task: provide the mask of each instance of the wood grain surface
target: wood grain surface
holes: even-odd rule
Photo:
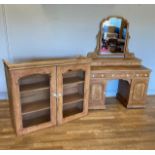
[[[155,96],[151,96],[147,98],[146,109],[127,109],[122,106],[116,99],[112,98],[108,98],[106,102],[107,110],[93,110],[89,111],[88,115],[84,117],[67,123],[56,127],[52,127],[21,136],[16,136],[12,126],[9,111],[9,106],[8,101],[0,101],[0,149],[155,149]]]

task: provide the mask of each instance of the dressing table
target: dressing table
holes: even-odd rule
[[[135,57],[134,54],[129,52],[128,48],[129,34],[128,29],[129,31],[129,24],[127,20],[121,17],[115,16],[111,16],[101,21],[100,28],[99,32],[97,36],[97,46],[94,52],[88,54],[88,57],[92,58],[91,69],[91,75],[89,105],[89,109],[105,109],[106,105],[105,101],[106,95],[105,93],[107,81],[110,80],[117,79],[119,80],[118,89],[116,97],[125,107],[130,108],[144,108],[145,106],[147,91],[148,84],[150,73],[150,69],[149,69],[141,65],[141,60]]]

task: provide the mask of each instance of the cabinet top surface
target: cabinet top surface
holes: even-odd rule
[[[83,64],[87,63],[91,63],[91,58],[83,57],[76,57],[72,58],[57,58],[47,59],[31,60],[20,62],[10,63],[6,61],[4,61],[4,64],[11,70],[24,68],[37,67],[45,67],[49,66],[64,65],[68,65],[77,64],[77,65],[82,63]]]
[[[92,58],[93,61],[141,61],[141,60],[135,57],[129,58],[103,58],[100,57],[96,58]]]
[[[101,66],[92,66],[91,69],[93,71],[102,71],[100,70],[109,71],[149,71],[150,73],[151,70],[143,66],[105,66],[107,67]]]

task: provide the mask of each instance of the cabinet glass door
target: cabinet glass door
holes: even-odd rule
[[[35,125],[37,125],[41,123],[48,122],[50,121],[50,79],[49,75],[41,75],[37,74],[39,75],[33,75],[21,78],[19,81],[20,86],[20,90],[21,108],[23,125],[24,129],[25,127],[29,127]]]
[[[56,81],[54,77],[55,72],[51,72],[52,70],[45,71],[43,70],[39,70],[41,71],[36,71],[36,73],[27,75],[27,72],[24,72],[22,76],[20,77],[18,81],[19,87],[19,92],[21,116],[23,132],[28,132],[46,127],[56,124],[56,108],[55,103],[56,105],[56,99],[54,96],[56,84]],[[33,71],[34,70],[30,71],[33,72]],[[25,130],[29,129],[28,130],[28,131]]]
[[[60,78],[58,80],[59,87],[58,88],[58,95],[61,94],[59,97],[58,104],[58,122],[59,124],[64,123],[69,121],[80,117],[87,114],[88,110],[88,103],[86,90],[87,84],[87,82],[86,82],[89,78],[87,75],[87,69],[80,69],[82,68],[81,66],[77,67],[70,66],[70,67],[71,68],[67,67],[67,71],[65,67],[62,67],[58,69],[58,73],[59,75],[61,74]]]
[[[84,94],[84,86],[85,72],[81,70],[77,70],[75,71],[71,71],[64,74],[63,75],[63,118],[65,118],[69,116],[83,112],[83,108]]]

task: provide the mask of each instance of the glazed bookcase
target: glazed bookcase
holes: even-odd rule
[[[69,59],[66,62],[65,59],[37,61],[23,63],[13,64],[9,64],[8,62],[4,62],[7,80],[8,84],[8,88],[10,104],[10,108],[12,116],[13,124],[15,128],[17,135],[25,134],[34,131],[44,128],[54,126],[58,124],[62,124],[86,115],[87,115],[88,111],[88,103],[90,71],[90,60],[85,58],[79,58],[75,59]]]

